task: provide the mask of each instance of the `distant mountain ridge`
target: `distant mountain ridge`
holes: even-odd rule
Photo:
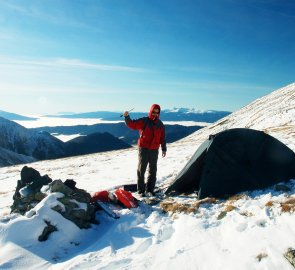
[[[165,109],[161,111],[161,120],[166,121],[188,121],[205,122],[212,123],[230,114],[230,111],[204,110],[191,109],[187,108],[173,108],[171,109]],[[47,117],[68,118],[75,119],[85,118],[94,119],[99,119],[107,121],[116,121],[121,120],[120,116],[123,112],[105,111],[95,111],[97,112],[73,113],[60,113],[52,115],[44,115]],[[18,121],[25,120],[29,120],[33,121],[38,119],[38,117],[28,117],[21,115],[0,110],[0,116],[9,120],[14,120]],[[139,118],[147,116],[148,112],[132,112],[131,115],[134,118]]]
[[[86,136],[80,136],[69,141],[65,143],[67,148],[67,154],[70,156],[81,155],[100,152],[121,149],[125,149],[130,147],[130,145],[121,140],[118,139],[110,134],[110,133],[105,132],[103,133],[93,133]]]
[[[175,108],[171,109],[165,109],[161,111],[161,121],[188,121],[205,122],[212,123],[232,113],[228,111],[221,111],[211,110],[203,111],[194,109],[180,108]],[[46,115],[48,117],[73,118],[98,118],[104,120],[113,121],[117,121],[121,119],[120,116],[123,112],[99,111],[94,112],[90,112],[70,114]],[[147,116],[148,112],[131,112],[130,114],[132,118],[139,118]]]
[[[46,132],[40,132],[29,130],[22,126],[14,122],[1,117],[0,118],[0,147],[4,148],[10,151],[37,159],[45,159],[56,158],[65,155],[65,150],[62,142],[48,133]]]
[[[129,144],[136,144],[138,137],[138,132],[137,132],[126,127],[125,123],[100,123],[102,124],[86,125],[67,126],[45,127],[35,128],[31,130],[42,132],[43,131],[47,132],[51,134],[66,135],[75,135],[73,134],[88,135],[98,132],[100,133],[107,132]],[[201,126],[192,126],[170,125],[166,124],[165,127],[166,139],[167,143],[170,143],[179,140],[202,128]]]
[[[0,117],[2,117],[9,120],[35,120],[38,118],[28,117],[21,115],[17,114],[4,111],[0,110]]]
[[[0,166],[5,166],[22,163],[32,162],[38,160],[53,159],[78,155],[94,153],[104,151],[123,149],[127,148],[131,146],[115,137],[110,134],[104,133],[105,134],[98,133],[83,137],[82,139],[77,138],[65,143],[46,132],[42,131],[37,131],[28,129],[14,122],[1,117],[0,118]]]

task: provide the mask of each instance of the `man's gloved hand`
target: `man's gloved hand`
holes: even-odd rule
[[[162,151],[162,157],[165,157],[166,155],[166,151]]]

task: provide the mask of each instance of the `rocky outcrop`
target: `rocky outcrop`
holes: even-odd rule
[[[92,223],[96,223],[95,218],[95,207],[91,203],[91,195],[84,190],[76,188],[72,189],[60,180],[56,180],[49,184],[50,193],[57,192],[64,193],[62,194],[66,195],[58,200],[66,207],[62,209],[59,205],[53,208],[52,209],[60,213],[62,216],[76,224],[80,228],[89,228]]]
[[[295,269],[295,249],[289,248],[288,250],[284,255],[284,256],[291,264]]]
[[[47,175],[41,176],[38,171],[30,167],[24,166],[21,171],[21,179],[17,181],[17,184],[15,193],[13,196],[13,203],[11,207],[11,212],[15,213],[19,213],[23,215],[28,211],[34,207],[47,195],[41,192],[41,188],[45,185],[49,184],[53,180]]]
[[[67,179],[64,183],[60,180],[53,180],[47,175],[41,176],[39,172],[32,168],[25,166],[21,171],[21,178],[17,183],[16,191],[13,197],[13,203],[11,207],[11,213],[18,213],[24,215],[38,204],[51,193],[60,193],[64,196],[60,196],[57,200],[61,203],[51,208],[53,210],[61,214],[65,218],[76,224],[79,228],[84,229],[90,228],[91,224],[96,223],[95,216],[96,208],[91,202],[91,195],[84,190],[76,188],[76,182],[71,179]],[[48,222],[42,233],[39,237],[39,241],[45,241],[48,237],[49,234],[57,230],[58,229],[49,222]]]

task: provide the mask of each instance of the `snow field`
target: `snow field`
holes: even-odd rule
[[[249,192],[230,200],[201,204],[195,213],[163,213],[159,206],[142,205],[135,209],[115,209],[121,218],[117,220],[112,219],[101,212],[97,212],[97,218],[101,223],[88,230],[80,230],[60,215],[49,208],[57,203],[58,194],[53,194],[45,199],[28,216],[8,215],[17,179],[19,179],[22,165],[0,168],[0,269],[96,269],[148,269],[237,270],[275,270],[279,269],[290,270],[294,269],[283,256],[289,247],[295,248],[295,224],[294,206],[288,211],[284,211],[282,205],[286,200],[295,198],[295,179],[285,185],[290,191],[279,191],[274,188]],[[168,145],[167,157],[163,158],[159,155],[157,185],[164,188],[171,182],[184,166],[202,142],[210,135],[228,128],[239,127],[247,127],[263,130],[286,144],[295,151],[295,84],[291,84],[249,104],[237,112],[175,143]],[[38,170],[42,175],[47,174],[53,179],[72,179],[77,182],[77,186],[91,192],[107,189],[114,189],[123,184],[136,183],[137,149],[130,149],[56,160],[37,162],[29,165]],[[49,220],[57,226],[59,230],[51,234],[47,241],[41,243],[36,239],[45,225],[44,219]],[[191,203],[196,200],[191,196],[174,198],[176,203]]]

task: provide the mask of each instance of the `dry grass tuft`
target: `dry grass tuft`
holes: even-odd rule
[[[269,256],[265,253],[261,253],[257,255],[256,258],[259,262],[263,259],[268,257]]]
[[[204,198],[206,199],[199,200],[193,203],[176,203],[175,201],[167,200],[164,201],[160,203],[160,208],[165,212],[180,213],[184,213],[188,214],[192,213],[196,213],[196,212],[199,208],[201,204],[208,203],[216,203],[218,199],[214,198]]]
[[[254,216],[255,215],[251,212],[246,211],[239,213],[244,216],[249,217]]]
[[[273,201],[269,201],[264,205],[267,207],[273,207],[274,203]]]
[[[226,204],[224,210],[220,212],[217,218],[219,220],[224,218],[227,214],[227,213],[232,211],[236,209],[237,209],[234,205],[230,204],[227,205]]]
[[[225,209],[224,210],[225,212],[229,212],[234,210],[237,209],[236,207],[230,204],[231,205],[226,205]]]
[[[238,200],[247,198],[247,195],[245,194],[236,194],[238,195],[234,195],[228,198],[227,201],[230,202],[238,201]]]
[[[217,203],[218,201],[217,199],[212,197],[213,198],[207,198],[199,200],[193,204],[191,205],[194,207],[195,207],[199,208],[201,204],[208,203]]]
[[[221,211],[218,216],[217,219],[218,220],[220,220],[224,218],[227,214],[227,212],[225,211]]]
[[[281,211],[286,213],[289,212],[287,213],[291,213],[295,212],[295,198],[290,198],[285,201],[286,202],[280,203],[281,207]]]
[[[285,203],[294,205],[295,203],[295,198],[293,197],[292,197],[288,199],[287,200]]]
[[[194,207],[190,204],[184,204],[172,202],[161,202],[160,205],[163,211],[168,212],[177,213],[175,212],[180,212],[188,214],[190,213],[194,213],[196,212],[198,208],[196,207]]]

